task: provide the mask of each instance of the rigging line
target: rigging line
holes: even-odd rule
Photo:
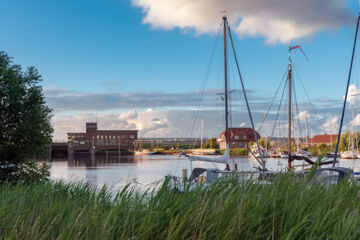
[[[298,138],[299,136],[298,142],[300,146],[301,131],[301,128],[299,116],[299,111],[297,98],[296,93],[295,81],[293,81],[293,88],[295,103],[297,115],[298,129]],[[295,125],[294,126],[295,128]],[[295,129],[294,130],[295,132]]]
[[[300,79],[300,75],[298,73],[294,63],[292,61],[293,67],[297,76],[304,91],[307,98],[309,104],[310,104],[312,111],[314,114],[317,121],[318,121],[319,127],[324,134],[326,134],[326,132],[322,126],[319,116],[319,115],[315,110],[314,106],[311,102],[310,98],[306,90],[306,88],[305,88],[301,78]]]
[[[258,140],[257,133],[256,133],[254,124],[251,112],[248,101],[246,93],[245,88],[240,70],[236,54],[232,38],[231,31],[229,25],[227,26],[228,28],[229,36],[233,52],[234,57],[238,72],[245,100],[249,116],[253,132],[254,136],[257,146],[260,156],[262,168],[262,171],[266,171],[265,163],[263,159],[263,154],[260,147]]]
[[[287,86],[288,81],[285,81],[285,84],[283,89],[281,98],[278,109],[274,125],[272,130],[271,139],[273,136],[274,132],[276,125],[276,124],[278,120],[279,115],[282,104],[282,102],[284,98],[285,91]]]
[[[188,138],[192,134],[196,119],[197,119],[198,111],[200,108],[200,107],[204,93],[204,92],[206,85],[210,72],[210,71],[213,61],[217,46],[217,43],[220,36],[221,29],[221,25],[220,25],[215,43],[212,51],[211,55],[206,72],[202,83],[200,92],[199,96],[197,100],[197,107],[195,111],[194,110],[192,115],[191,122],[189,129]],[[191,127],[191,131],[190,129]]]
[[[197,106],[195,110],[192,113],[190,124],[187,133],[187,134],[188,139],[191,135],[193,131],[195,123],[200,107],[204,93],[204,91],[210,72],[211,67],[213,62],[215,53],[217,48],[218,42],[220,36],[221,28],[221,24],[220,26],[217,35],[215,43],[213,47],[210,59],[204,76],[199,96],[197,100]]]
[[[285,71],[281,81],[272,100],[269,106],[269,108],[268,108],[263,120],[258,130],[257,130],[259,133],[268,115],[268,113],[269,113],[274,101],[275,101],[275,99],[282,84],[285,78],[286,74],[288,70],[288,66]]]
[[[334,168],[335,166],[337,156],[340,139],[341,132],[344,118],[346,105],[349,87],[350,80],[351,76],[353,62],[356,45],[358,32],[360,17],[360,11],[357,20],[356,31],[354,39],[354,43],[352,53],[351,62],[349,70],[349,74],[348,77],[346,91],[343,106],[341,118],[337,140],[335,152],[335,154],[332,167],[333,166]]]

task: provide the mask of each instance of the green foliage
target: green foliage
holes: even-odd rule
[[[45,104],[45,99],[40,85],[41,77],[34,67],[29,67],[26,71],[22,71],[21,66],[13,64],[10,57],[3,52],[0,52],[0,150],[0,182],[5,180],[10,181],[16,180],[20,178],[31,179],[48,175],[45,168],[29,161],[30,158],[43,153],[51,142],[52,127],[50,123],[51,111]]]
[[[177,194],[163,187],[156,191],[139,191],[128,186],[118,192],[106,187],[97,190],[89,185],[73,183],[65,184],[60,182],[35,184],[0,185],[0,239],[172,239],[360,239],[360,232],[357,224],[360,220],[359,196],[360,186],[346,182],[329,188],[319,185],[310,185],[306,178],[287,174],[276,177],[271,184],[259,184],[254,180],[244,180],[240,182],[235,179],[215,183],[208,187],[198,188],[191,192]]]
[[[270,149],[270,141],[266,138],[260,138],[258,141],[259,145],[261,145],[263,147],[267,149]]]
[[[210,138],[204,146],[205,148],[210,149],[218,149],[219,147],[218,143],[216,138]]]
[[[246,148],[234,148],[230,149],[230,156],[248,156],[248,149]],[[224,149],[220,150],[217,150],[217,153],[222,155],[224,154],[226,150]]]

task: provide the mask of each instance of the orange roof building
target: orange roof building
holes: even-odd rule
[[[250,141],[255,141],[255,137],[252,128],[229,128],[229,147],[232,148],[247,148]],[[219,145],[220,149],[226,149],[226,142],[225,131],[224,131],[220,134],[219,139]],[[260,134],[256,132],[258,140],[259,138],[260,140]]]
[[[309,139],[308,142],[309,144],[313,145],[317,145],[323,143],[327,145],[331,145],[330,144],[337,141],[338,134],[324,134],[322,135],[316,135]]]

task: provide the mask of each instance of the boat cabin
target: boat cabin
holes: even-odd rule
[[[339,183],[343,180],[348,177],[351,179],[354,179],[354,173],[351,169],[342,167],[333,167],[329,168],[323,168],[317,169],[313,178],[314,179],[313,183],[323,184],[328,186],[333,185],[335,185]]]

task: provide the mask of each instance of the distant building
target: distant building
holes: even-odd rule
[[[232,148],[247,148],[250,141],[255,141],[255,137],[252,128],[229,128],[229,147]],[[226,149],[226,142],[225,131],[223,131],[220,135],[218,140],[220,149]],[[260,134],[256,132],[258,140],[260,138]]]
[[[67,133],[68,137],[69,148],[74,151],[81,150],[90,151],[95,151],[117,149],[121,148],[121,150],[133,150],[135,143],[136,138],[137,140],[137,134],[138,130],[97,130],[97,122],[87,122],[86,125],[86,132],[77,133],[75,132],[71,133]]]
[[[329,134],[324,134],[322,135],[316,135],[308,140],[308,144],[311,145],[315,146],[319,144],[323,143],[327,145],[331,145],[330,144],[337,141],[337,139],[338,135],[336,134],[327,135]]]

